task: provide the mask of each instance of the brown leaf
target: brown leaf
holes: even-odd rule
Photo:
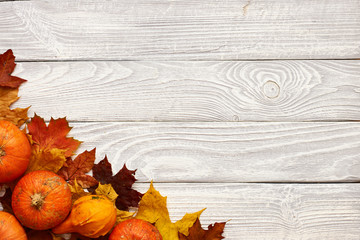
[[[14,70],[16,65],[15,62],[15,57],[11,49],[9,49],[4,53],[0,55],[0,86],[4,87],[17,88],[24,82],[27,80],[25,80],[15,76],[11,76],[11,74]]]
[[[67,120],[65,118],[55,119],[51,118],[49,125],[47,127],[43,118],[35,115],[27,125],[32,145],[32,154],[27,172],[38,170],[48,170],[57,173],[64,164],[67,158],[73,155],[73,154],[80,144],[81,142],[72,138],[67,137],[67,135],[71,129],[68,124]]]
[[[186,236],[181,233],[179,233],[179,240],[220,240],[224,238],[222,235],[226,223],[224,222],[220,223],[216,223],[213,225],[210,224],[208,227],[208,230],[204,230],[201,226],[200,221],[201,220],[197,219],[194,224],[189,230],[189,234],[190,235]]]
[[[13,123],[19,127],[24,123],[25,123],[28,118],[27,114],[29,107],[27,108],[20,108],[10,109],[10,106],[19,99],[18,94],[18,89],[14,89],[6,87],[0,87],[0,120],[5,120],[9,121]]]
[[[98,183],[95,178],[89,175],[85,175],[93,168],[95,159],[95,147],[94,149],[90,151],[86,151],[78,155],[75,159],[76,160],[71,160],[71,158],[68,158],[64,165],[60,170],[58,173],[61,176],[71,184],[73,184],[74,180],[76,179],[79,184],[84,188],[89,188],[94,186]]]
[[[11,207],[12,198],[11,200],[12,196],[12,192],[10,188],[9,187],[5,189],[5,194],[1,197],[0,198],[0,202],[2,206],[3,210],[3,211],[11,213],[13,213],[12,206]]]
[[[143,194],[140,193],[132,188],[132,186],[136,180],[135,175],[136,170],[131,171],[124,165],[122,169],[118,173],[113,176],[112,167],[108,161],[106,155],[105,158],[97,164],[94,165],[93,170],[93,175],[100,183],[105,184],[111,184],[114,189],[119,196],[116,200],[116,206],[119,210],[123,210],[127,211],[131,207],[137,207],[140,200]]]
[[[70,188],[72,195],[72,201],[73,203],[78,199],[81,197],[86,196],[91,194],[89,192],[85,192],[83,188],[78,184],[76,179],[75,179],[73,184],[69,184],[69,188]]]
[[[30,230],[27,234],[28,240],[53,240],[57,238],[53,238],[53,236],[49,230],[41,230],[43,231],[37,230]],[[58,238],[59,240],[63,238]]]

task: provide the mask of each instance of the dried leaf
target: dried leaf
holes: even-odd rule
[[[107,184],[101,185],[103,184],[99,183],[98,187],[95,191],[96,195],[103,195],[110,199],[113,202],[115,202],[118,195],[113,188],[111,184]]]
[[[10,212],[8,213],[13,213],[11,203],[12,201],[11,196],[12,198],[12,193],[10,188],[6,188],[5,191],[4,195],[0,197],[0,202],[2,206],[3,210],[1,211]]]
[[[103,160],[93,166],[93,176],[102,184],[111,184],[114,189],[119,196],[116,200],[116,207],[121,210],[127,210],[131,207],[137,207],[140,200],[142,196],[142,194],[132,188],[132,186],[137,179],[134,177],[136,170],[132,171],[127,169],[125,165],[123,167],[117,174],[113,176],[111,164],[108,161],[106,156]]]
[[[27,114],[28,112],[29,107],[27,108],[20,108],[10,109],[10,106],[19,99],[18,94],[18,89],[14,89],[5,87],[0,87],[0,120],[5,120],[9,121],[13,123],[19,127],[24,123],[25,123],[28,118]]]
[[[48,126],[46,126],[44,119],[36,115],[35,115],[27,125],[32,145],[32,154],[27,172],[38,170],[48,170],[57,173],[65,163],[66,158],[70,157],[79,146],[81,142],[72,138],[67,137],[68,132],[71,130],[66,119],[62,118],[55,120],[52,117]]]
[[[189,230],[189,235],[187,236],[181,233],[179,233],[179,239],[182,240],[220,240],[224,238],[222,235],[224,230],[225,225],[226,223],[224,222],[220,223],[216,223],[213,225],[210,224],[208,227],[208,230],[204,230],[201,226],[200,221],[198,218],[193,225]]]
[[[15,76],[11,76],[11,75],[14,70],[16,65],[15,62],[15,57],[11,49],[9,49],[4,53],[0,55],[0,86],[4,87],[17,88],[24,82],[27,80],[25,80]]]
[[[117,209],[117,216],[116,223],[117,223],[133,218],[133,217],[135,213],[135,212],[122,211],[122,210]]]
[[[69,184],[69,187],[71,191],[72,195],[72,201],[73,203],[78,199],[81,197],[88,195],[90,195],[90,193],[89,192],[85,192],[83,188],[78,184],[76,178],[74,181],[74,184]]]
[[[52,234],[49,230],[45,230],[41,231],[37,230],[30,230],[27,234],[28,240],[63,240],[63,238],[54,238]]]
[[[86,151],[78,155],[75,159],[76,160],[71,160],[71,158],[68,158],[58,173],[61,176],[71,184],[73,184],[74,179],[77,179],[78,184],[79,184],[84,188],[89,188],[94,186],[98,183],[95,178],[89,175],[86,175],[92,168],[94,166],[95,156],[95,147],[94,149],[90,151]]]
[[[102,185],[100,182],[99,185],[95,192],[98,195],[104,195],[109,198],[109,199],[115,203],[116,199],[117,199],[118,195],[113,188],[111,184],[106,184]],[[124,211],[117,209],[117,223],[131,218],[135,214],[127,211]]]
[[[198,212],[190,214],[186,214],[183,218],[175,223],[172,223],[170,219],[169,214],[167,207],[167,201],[166,197],[161,196],[159,192],[155,189],[152,183],[151,184],[149,190],[145,193],[140,202],[138,212],[135,218],[141,219],[155,224],[155,225],[161,234],[164,240],[178,240],[178,232],[181,232],[183,234],[188,234],[188,228],[192,226],[196,220],[200,216],[204,209]]]

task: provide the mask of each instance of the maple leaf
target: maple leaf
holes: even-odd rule
[[[65,118],[55,119],[51,118],[49,125],[47,127],[43,119],[35,114],[35,115],[27,125],[29,133],[32,150],[30,161],[27,172],[38,170],[48,170],[57,173],[61,169],[65,162],[66,158],[70,157],[79,146],[81,142],[72,138],[67,137],[68,132],[71,130],[66,119]]]
[[[111,184],[106,184],[102,185],[100,182],[99,185],[97,189],[95,191],[96,195],[103,195],[110,199],[111,201],[115,203],[117,198],[118,198],[118,194],[115,191]],[[134,212],[130,212],[117,209],[117,215],[116,222],[118,223],[125,220],[132,218],[132,217],[135,213]]]
[[[81,197],[88,195],[90,195],[90,193],[89,192],[85,192],[83,188],[78,184],[76,178],[71,186],[71,184],[69,184],[69,187],[72,194],[72,201],[73,203],[78,199]]]
[[[187,236],[181,233],[179,233],[179,240],[220,240],[224,238],[222,235],[226,223],[224,222],[220,223],[216,223],[213,225],[210,224],[208,227],[208,230],[204,230],[201,226],[200,221],[198,218],[193,225],[189,230],[189,235]]]
[[[121,210],[127,210],[131,207],[137,207],[140,200],[142,196],[142,194],[132,188],[132,186],[137,179],[134,177],[136,170],[131,171],[127,169],[126,164],[118,173],[113,176],[112,167],[105,155],[105,158],[97,164],[94,164],[93,171],[93,176],[102,184],[111,184],[115,191],[119,196],[116,200],[116,207]]]
[[[9,49],[4,53],[0,55],[0,86],[4,87],[17,88],[24,82],[27,81],[23,79],[15,76],[11,76],[11,74],[14,70],[16,65],[15,62],[15,57],[11,49]]]
[[[0,120],[5,120],[9,121],[13,123],[19,127],[24,123],[25,123],[28,118],[28,115],[27,117],[29,107],[27,108],[20,108],[10,109],[10,107],[13,103],[19,99],[18,94],[18,89],[14,89],[6,87],[0,87]]]
[[[64,166],[59,170],[58,174],[61,176],[72,185],[73,185],[75,178],[82,188],[89,188],[94,186],[98,183],[95,178],[89,175],[86,175],[92,168],[94,166],[95,156],[95,147],[94,149],[90,151],[86,151],[78,155],[75,159],[76,160],[71,160],[71,158],[68,158],[64,164]]]
[[[178,233],[179,232],[185,235],[189,234],[188,229],[192,227],[195,222],[200,216],[205,209],[195,213],[190,214],[186,214],[182,219],[172,224],[167,207],[167,198],[160,195],[151,182],[149,190],[145,193],[140,202],[137,214],[135,218],[144,220],[154,224],[157,228],[161,234],[164,240],[179,240]]]

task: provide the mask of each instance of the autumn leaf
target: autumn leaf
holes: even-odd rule
[[[4,190],[5,191],[4,196],[3,194],[0,198],[0,202],[2,206],[3,210],[3,211],[11,213],[13,213],[11,204],[12,200],[11,197],[12,199],[12,193],[10,188],[9,187]]]
[[[59,236],[56,236],[49,230],[30,230],[27,234],[28,240],[63,240],[65,239]]]
[[[9,49],[4,53],[0,55],[0,86],[4,87],[17,88],[24,82],[27,81],[23,79],[15,76],[11,76],[11,75],[14,70],[16,65],[15,62],[15,57],[11,49]]]
[[[116,200],[116,206],[118,209],[127,211],[131,207],[137,207],[140,200],[142,196],[142,194],[132,188],[132,186],[136,180],[134,176],[136,170],[132,171],[127,169],[125,165],[123,167],[118,173],[113,176],[112,167],[108,161],[106,155],[105,158],[97,164],[94,165],[93,170],[93,176],[102,184],[111,184],[114,189],[119,196]]]
[[[198,212],[190,214],[186,214],[182,219],[172,224],[167,207],[167,198],[160,195],[151,182],[149,190],[145,193],[140,202],[137,214],[135,218],[144,220],[154,224],[157,228],[161,234],[164,240],[179,240],[178,233],[179,232],[185,235],[189,235],[188,229],[193,226],[195,222],[200,216],[204,209]]]
[[[115,191],[111,185],[111,184],[104,184],[99,183],[98,187],[95,191],[96,195],[103,195],[110,199],[113,202],[115,202],[118,195]]]
[[[27,172],[38,170],[48,170],[57,173],[62,167],[68,157],[72,156],[75,150],[77,149],[81,142],[72,138],[67,137],[68,132],[71,130],[66,119],[65,118],[55,119],[51,118],[49,125],[47,127],[43,118],[35,115],[27,125],[29,133],[31,145],[32,145],[32,154]]]
[[[89,188],[94,186],[98,183],[95,178],[89,175],[86,175],[92,168],[94,166],[95,156],[95,147],[94,149],[90,151],[86,151],[78,155],[75,159],[76,160],[71,160],[71,158],[68,158],[64,164],[64,166],[59,170],[58,174],[61,176],[72,185],[75,179],[76,179],[79,185],[84,188]]]
[[[216,223],[213,225],[210,224],[208,227],[208,230],[204,230],[201,226],[200,221],[198,218],[193,225],[189,230],[189,235],[187,236],[181,233],[179,233],[179,240],[220,240],[224,238],[222,235],[224,230],[225,225],[226,223],[224,222],[220,223]]]
[[[85,192],[83,188],[78,184],[76,178],[71,186],[71,184],[69,184],[69,187],[72,194],[72,202],[74,202],[81,197],[88,195],[90,195],[90,193],[89,192]]]
[[[5,120],[9,121],[13,123],[19,127],[28,119],[28,115],[27,117],[29,107],[27,108],[20,108],[10,109],[10,106],[19,99],[18,94],[18,89],[14,89],[6,87],[0,87],[0,120]]]
[[[97,189],[95,191],[96,195],[103,195],[110,199],[111,201],[115,203],[118,196],[118,195],[113,188],[111,184],[104,184],[99,183],[99,185]],[[117,209],[117,218],[116,222],[118,223],[125,220],[132,218],[135,213],[134,212],[130,212]]]

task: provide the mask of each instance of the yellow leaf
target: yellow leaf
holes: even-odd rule
[[[188,235],[189,234],[188,229],[194,224],[196,220],[204,210],[191,214],[187,214],[180,220],[173,224],[170,219],[169,214],[167,207],[167,198],[160,195],[160,194],[154,187],[152,182],[148,191],[144,195],[141,200],[139,204],[138,212],[135,218],[141,219],[147,221],[151,223],[155,223],[155,225],[161,234],[164,240],[178,240],[178,232]]]
[[[72,200],[73,202],[80,198],[81,197],[88,195],[90,195],[90,193],[89,192],[85,192],[83,188],[77,183],[76,179],[75,178],[74,185],[70,185],[69,183],[69,187],[71,191],[72,195]]]
[[[116,208],[117,212],[117,218],[116,223],[118,223],[126,220],[132,218],[135,213],[136,212],[130,212],[124,211],[117,209]]]
[[[48,151],[41,150],[41,149],[35,146],[32,149],[32,153],[27,171],[27,173],[30,172],[38,170],[46,170],[51,171],[57,173],[63,165],[65,163],[66,159],[64,154],[66,150],[64,150],[56,148],[51,149]]]
[[[205,209],[205,208],[197,212],[190,214],[187,213],[183,218],[175,223],[175,224],[179,230],[179,232],[187,236],[189,235],[189,228],[191,228],[194,224],[197,219],[201,217],[200,216]]]
[[[12,104],[19,99],[18,94],[18,89],[16,88],[0,87],[0,120],[5,120],[9,121],[13,123],[19,127],[28,119],[27,114],[29,108],[22,108],[10,109],[10,105]]]
[[[113,188],[111,184],[106,184],[102,185],[100,182],[95,192],[98,195],[104,195],[110,199],[111,201],[115,202],[115,201],[118,196],[118,195],[114,189]]]

